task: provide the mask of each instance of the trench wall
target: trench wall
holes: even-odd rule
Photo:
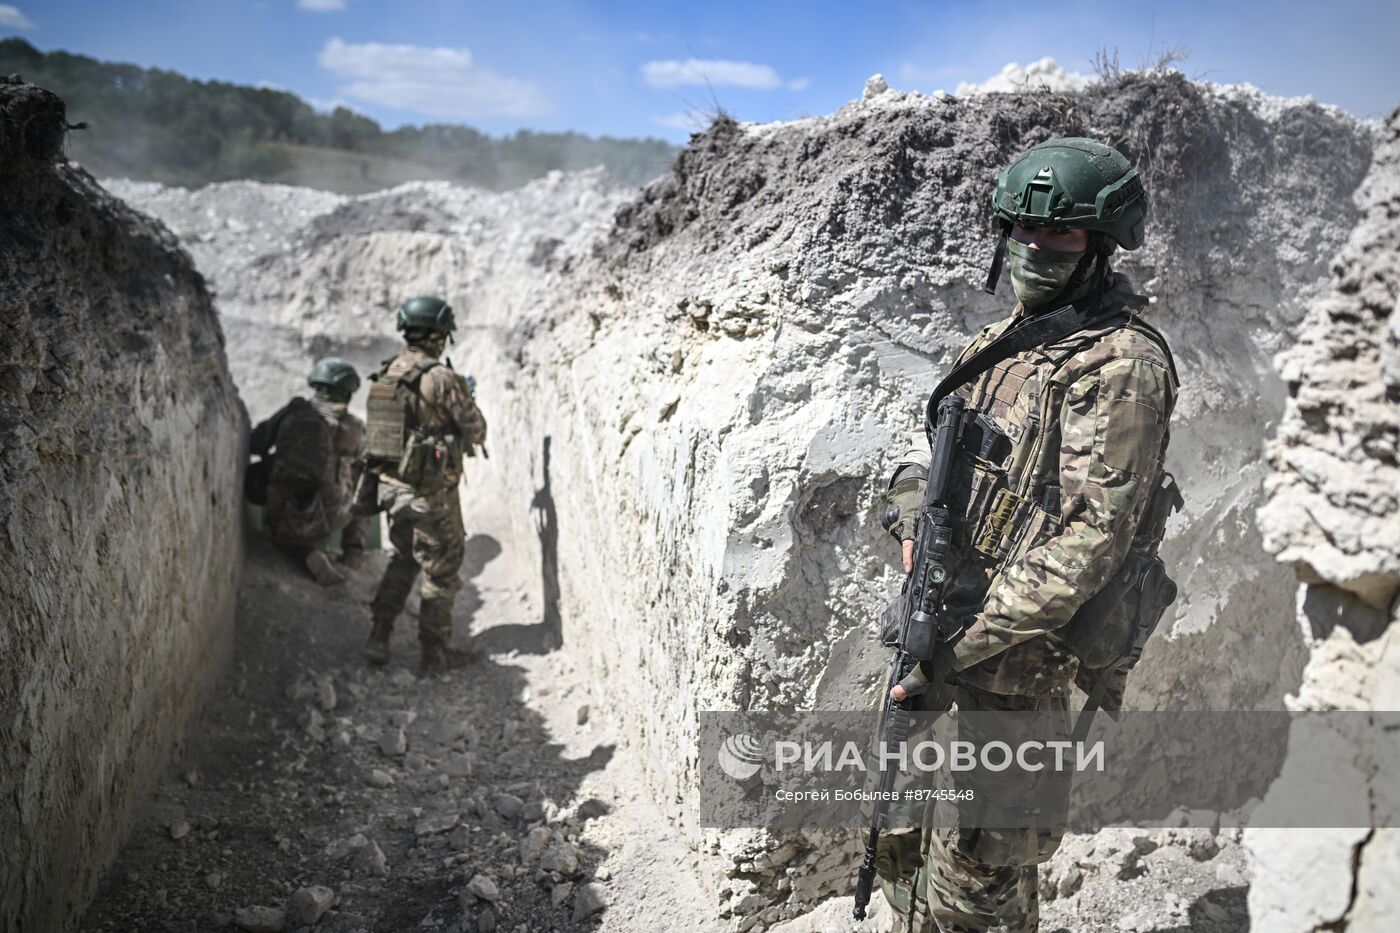
[[[1374,162],[1357,198],[1365,215],[1333,262],[1330,289],[1308,310],[1297,344],[1276,360],[1289,394],[1280,430],[1270,445],[1266,501],[1259,516],[1266,546],[1298,574],[1293,613],[1310,653],[1302,682],[1287,700],[1297,710],[1400,710],[1400,389],[1400,114],[1397,110],[1384,125]],[[1326,768],[1331,792],[1362,804],[1370,826],[1308,831],[1250,830],[1244,839],[1252,855],[1250,926],[1264,933],[1311,933],[1324,930],[1389,930],[1400,924],[1400,805],[1393,740],[1386,742],[1379,723],[1360,717],[1332,723],[1342,754],[1318,754],[1329,745],[1314,732],[1307,741],[1297,730],[1279,777],[1262,806],[1262,816],[1306,787],[1315,768]]]
[[[230,648],[241,551],[239,493],[244,416],[225,362],[222,334],[202,280],[167,230],[108,195],[86,173],[61,161],[64,120],[62,100],[36,87],[0,81],[0,448],[0,799],[0,930],[59,931],[75,922],[125,837],[134,809],[210,689]]]

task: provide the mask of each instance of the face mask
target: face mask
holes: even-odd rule
[[[1026,307],[1035,306],[1049,301],[1062,291],[1071,278],[1085,251],[1064,251],[1045,249],[1036,249],[1011,239],[1007,244],[1009,273],[1016,296]]]
[[[437,357],[441,357],[445,349],[446,343],[446,336],[435,333],[416,342],[416,346],[432,356]]]

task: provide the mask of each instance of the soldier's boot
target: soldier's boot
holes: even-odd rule
[[[452,597],[433,597],[421,600],[419,616],[422,659],[421,676],[426,677],[436,676],[447,670],[462,666],[476,659],[477,655],[474,651],[449,648],[448,644],[452,631],[451,607]]]
[[[330,586],[345,582],[345,575],[334,564],[324,550],[318,548],[311,551],[304,560],[305,567],[319,585]]]
[[[375,616],[371,631],[363,650],[363,655],[368,663],[374,666],[382,666],[390,660],[390,648],[389,641],[391,634],[394,620],[390,618],[383,618]]]

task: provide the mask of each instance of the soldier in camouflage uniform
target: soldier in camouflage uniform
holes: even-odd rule
[[[465,537],[458,491],[464,455],[473,456],[475,447],[485,442],[486,423],[464,378],[438,361],[454,328],[453,309],[440,299],[427,296],[408,300],[398,309],[397,324],[407,343],[404,350],[386,363],[373,378],[378,386],[370,391],[371,465],[380,478],[379,508],[388,512],[392,557],[371,605],[372,629],[364,653],[371,664],[384,664],[389,658],[389,636],[418,576],[422,574],[419,632],[423,673],[430,676],[463,657],[447,649],[452,632],[452,605],[461,586],[459,571],[464,558]],[[389,450],[375,451],[373,439],[383,431],[377,431],[377,393],[382,393],[389,412]],[[395,411],[402,420],[395,426],[392,422]],[[374,461],[376,452],[390,459]]]
[[[969,410],[989,416],[1007,437],[1009,449],[992,461],[963,457],[953,476],[962,499],[952,510],[963,522],[965,554],[945,592],[944,605],[965,628],[948,661],[959,710],[1040,711],[1060,719],[1068,736],[1067,701],[1079,662],[1055,635],[1123,562],[1161,469],[1178,383],[1164,338],[1137,316],[1148,304],[1108,262],[1115,248],[1136,249],[1141,243],[1146,208],[1138,175],[1118,151],[1084,138],[1051,140],[1028,151],[1001,174],[993,200],[1017,302],[1009,317],[984,329],[959,358],[965,359],[1028,316],[1089,299],[1090,325],[1069,337],[1009,357],[959,390]],[[881,885],[909,930],[963,933],[1034,931],[1038,926],[1037,867],[1058,848],[1062,830],[977,831],[976,827],[926,828],[923,833],[883,838]],[[914,529],[931,457],[922,428],[890,479],[887,502],[901,511],[890,532],[902,542],[906,573],[912,562]]]
[[[356,463],[364,454],[364,423],[346,410],[361,381],[351,365],[336,357],[317,360],[307,379],[315,394],[311,401],[297,397],[252,431],[249,450],[268,461],[264,522],[274,542],[303,561],[308,571],[323,586],[343,582],[344,576],[327,555],[326,544],[338,530],[341,534],[343,560],[352,564],[363,551],[363,520],[351,515],[351,493]]]

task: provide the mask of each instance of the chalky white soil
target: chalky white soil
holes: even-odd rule
[[[954,351],[1010,303],[977,291],[992,244],[985,227],[987,187],[1012,154],[1053,135],[1090,134],[1118,141],[1143,167],[1154,205],[1145,248],[1116,261],[1156,303],[1149,314],[1171,339],[1183,380],[1168,462],[1187,492],[1163,549],[1183,594],[1148,651],[1128,697],[1135,709],[1279,709],[1299,688],[1319,633],[1296,620],[1293,573],[1268,552],[1256,515],[1267,489],[1265,447],[1298,391],[1297,374],[1274,369],[1330,287],[1329,264],[1363,217],[1353,196],[1372,167],[1377,128],[1316,104],[1156,75],[1073,91],[926,97],[882,88],[828,116],[760,127],[721,121],[696,138],[669,175],[640,192],[618,191],[595,173],[550,177],[504,195],[422,183],[355,198],[240,182],[188,192],[114,181],[110,190],[167,222],[211,282],[228,342],[229,365],[255,421],[296,391],[313,357],[338,352],[365,369],[393,350],[391,307],[417,291],[444,293],[465,322],[453,359],[477,377],[496,459],[473,467],[465,500],[471,550],[480,607],[461,606],[490,658],[439,683],[418,684],[401,668],[366,677],[354,655],[367,623],[349,595],[321,594],[264,555],[254,556],[238,643],[246,691],[227,695],[190,751],[205,784],[182,790],[192,831],[184,848],[152,825],[139,834],[88,921],[99,924],[125,908],[199,927],[249,905],[276,906],[300,885],[332,885],[344,929],[391,929],[497,918],[502,929],[565,929],[595,882],[609,906],[576,922],[614,929],[845,929],[854,845],[698,828],[694,719],[698,710],[840,708],[865,703],[883,660],[870,621],[898,582],[891,544],[879,529],[879,490],[924,394]],[[1231,834],[1203,842],[1165,831],[1072,838],[1046,871],[1045,930],[1247,930],[1244,855]],[[538,806],[546,829],[580,848],[578,869],[551,877],[522,846]],[[1385,343],[1374,364],[1394,383],[1394,341],[1378,323],[1334,352],[1342,377],[1321,388],[1347,394],[1351,343]],[[356,834],[374,839],[389,863],[389,881],[359,878],[337,855]],[[1352,869],[1344,856],[1327,886],[1343,903],[1324,917],[1289,916],[1268,931],[1312,930],[1345,914]],[[339,702],[315,724],[296,684],[329,675]],[[405,754],[385,756],[378,746],[391,714],[413,712]],[[536,629],[545,592],[557,593],[563,651]],[[500,891],[497,911],[459,900],[479,872]],[[566,816],[595,796],[612,812],[580,821],[573,841]],[[1375,441],[1369,411],[1355,432],[1393,462],[1388,432]],[[553,552],[558,587],[539,580],[542,551]],[[498,794],[520,797],[522,816],[500,816]],[[1303,396],[1286,417],[1308,423],[1315,401]],[[375,768],[394,778],[388,789],[366,784]],[[365,599],[364,573],[349,590]]]

